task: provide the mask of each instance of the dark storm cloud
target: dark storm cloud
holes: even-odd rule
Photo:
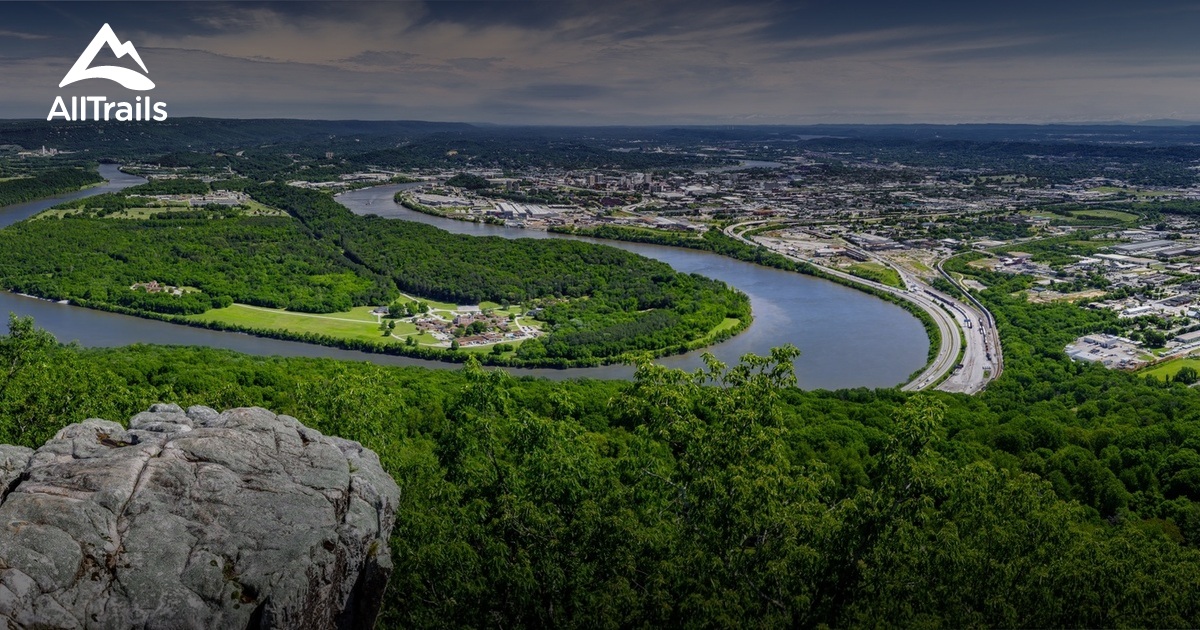
[[[1146,6],[1110,1],[907,2],[806,0],[679,0],[598,2],[577,0],[430,0],[397,2],[257,2],[0,4],[0,116],[43,116],[60,78],[102,23],[110,23],[122,39],[134,40],[159,86],[155,97],[170,101],[174,115],[416,118],[527,123],[770,123],[805,122],[1131,120],[1150,118],[1200,118],[1200,45],[1195,43],[1200,11],[1192,2],[1164,0]]]

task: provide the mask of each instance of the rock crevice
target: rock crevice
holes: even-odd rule
[[[0,445],[0,615],[16,627],[63,628],[359,628],[373,625],[392,566],[388,543],[400,491],[371,451],[354,442],[323,435],[292,418],[255,407],[218,412],[208,408],[158,405],[131,418],[128,430],[113,422],[95,419],[68,426],[37,450]]]

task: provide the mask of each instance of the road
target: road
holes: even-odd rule
[[[941,343],[934,358],[924,370],[900,388],[907,391],[917,391],[935,387],[939,390],[972,394],[982,390],[990,380],[998,376],[1001,368],[999,345],[994,319],[983,306],[967,294],[973,302],[966,303],[933,288],[914,273],[870,252],[862,252],[868,257],[897,271],[906,287],[901,289],[858,277],[843,271],[782,252],[776,252],[791,260],[810,264],[824,272],[850,282],[884,292],[915,304],[929,314],[939,331]],[[732,224],[724,230],[726,235],[755,246],[761,245],[737,233],[737,229],[765,223],[767,219]],[[958,284],[942,270],[940,261],[937,266],[939,272],[951,282]],[[961,351],[962,356],[961,369],[957,361]]]
[[[989,380],[999,377],[1003,370],[1003,355],[995,319],[982,303],[970,293],[954,278],[943,269],[943,261],[938,261],[935,266],[938,272],[947,280],[956,286],[969,302],[956,301],[963,311],[975,319],[973,329],[968,335],[976,342],[968,344],[968,351],[963,360],[962,375],[952,375],[943,385],[942,389],[946,391],[960,391],[971,394],[981,390]]]

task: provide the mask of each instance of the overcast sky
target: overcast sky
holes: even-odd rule
[[[73,92],[56,86],[103,23],[110,23],[121,41],[133,41],[158,87],[151,94],[176,116],[408,119],[529,124],[740,124],[850,122],[1025,122],[1136,121],[1165,118],[1200,120],[1200,3],[1169,0],[1136,3],[1102,0],[914,1],[518,0],[434,0],[379,3],[0,3],[0,117],[45,117],[56,94],[85,93],[132,101],[135,94],[105,80],[85,81]]]

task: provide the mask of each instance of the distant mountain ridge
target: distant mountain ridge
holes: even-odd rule
[[[1165,119],[1139,123],[1011,124],[848,124],[736,126],[623,126],[583,127],[479,125],[461,122],[270,119],[172,118],[169,122],[74,122],[30,120],[0,120],[0,144],[34,148],[46,146],[62,150],[84,152],[93,159],[129,160],[176,153],[209,153],[264,149],[273,154],[298,153],[319,157],[332,152],[337,160],[359,156],[371,163],[399,168],[413,166],[412,155],[420,155],[422,165],[433,157],[460,156],[455,162],[508,167],[498,155],[542,153],[558,166],[587,168],[620,162],[612,148],[643,147],[645,156],[655,155],[657,145],[679,147],[692,151],[692,163],[701,158],[698,148],[723,142],[751,142],[778,147],[827,148],[833,144],[864,141],[889,143],[964,142],[980,144],[1093,145],[1200,146],[1200,125]],[[678,166],[687,160],[658,160],[652,164],[618,164],[629,168]],[[562,160],[555,153],[590,154],[591,158]],[[725,158],[719,153],[708,153],[709,158]]]
[[[32,120],[0,120],[0,145],[13,144],[28,148],[46,145],[62,150],[88,151],[113,156],[159,154],[177,151],[195,151],[208,152],[236,147],[248,148],[266,145],[331,143],[331,137],[344,142],[348,136],[363,136],[362,140],[379,139],[379,146],[355,146],[359,151],[395,145],[399,141],[441,132],[472,130],[474,126],[464,123],[449,123],[414,121],[325,121],[282,119],[229,119],[172,117],[169,122],[100,122],[84,123]]]

